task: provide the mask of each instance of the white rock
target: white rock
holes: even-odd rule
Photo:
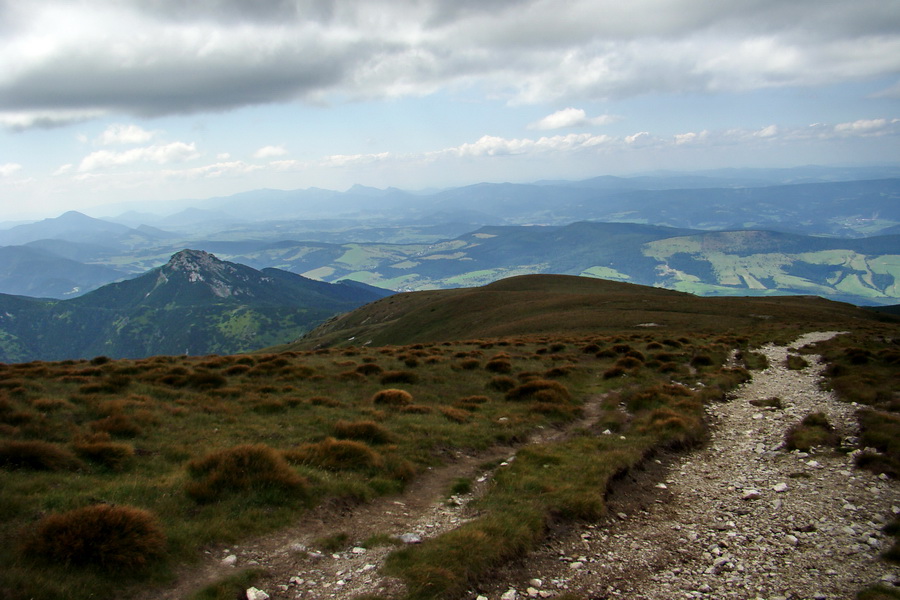
[[[742,500],[754,500],[760,498],[761,495],[759,491],[755,489],[745,489],[742,496]]]
[[[221,561],[223,565],[229,566],[233,566],[236,564],[237,560],[237,556],[233,554],[226,557]]]
[[[788,487],[787,483],[781,482],[779,483],[778,483],[772,488],[774,491],[779,493],[784,492],[788,489]]]
[[[245,593],[248,600],[267,600],[271,597],[267,593],[254,587],[252,587],[247,589]]]
[[[517,589],[511,588],[505,592],[501,595],[500,600],[517,600],[518,596]]]
[[[418,534],[412,533],[406,533],[399,536],[399,539],[403,542],[407,544],[416,544],[421,543],[421,538]]]
[[[351,551],[354,554],[363,554],[367,552],[366,548],[360,547],[353,547]]]
[[[541,588],[543,585],[543,581],[538,578],[534,578],[529,580],[529,585],[536,588]]]
[[[533,587],[528,587],[526,591],[529,597],[534,598],[538,597],[539,595],[539,590]]]

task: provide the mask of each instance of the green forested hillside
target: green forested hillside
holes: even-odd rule
[[[330,284],[311,280],[275,269],[260,271],[241,265],[221,261],[204,252],[184,251],[173,256],[169,263],[136,278],[107,286],[72,300],[59,301],[0,295],[0,361],[55,360],[99,356],[135,358],[161,354],[179,355],[226,354],[251,350],[292,340],[334,314],[352,309],[390,293],[358,284]]]

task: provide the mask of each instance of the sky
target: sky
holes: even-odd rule
[[[664,170],[900,163],[900,0],[189,0],[0,0],[0,221],[55,216],[71,209],[102,217],[113,203],[135,203],[149,213],[157,202],[228,195],[254,189],[348,188],[355,184],[413,190],[491,182],[583,178]]]

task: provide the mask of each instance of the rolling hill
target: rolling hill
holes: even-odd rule
[[[294,339],[316,324],[337,313],[352,309],[391,293],[354,282],[331,284],[316,281],[275,269],[256,270],[245,266],[221,261],[206,252],[184,250],[172,256],[168,263],[133,279],[107,285],[80,297],[61,301],[45,300],[0,294],[0,361],[57,360],[99,356],[134,358],[160,354],[179,355],[226,354],[250,350]]]
[[[791,296],[767,298],[704,298],[681,292],[612,281],[562,275],[529,275],[509,278],[477,288],[412,292],[384,298],[346,314],[331,319],[295,343],[282,348],[292,350],[339,346],[377,346],[495,338],[523,335],[587,335],[616,331],[653,331],[663,335],[668,331],[741,331],[804,327],[838,327],[849,319],[874,322],[891,317],[858,307],[811,296]]]

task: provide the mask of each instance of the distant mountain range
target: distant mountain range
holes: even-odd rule
[[[0,362],[86,358],[103,355],[115,358],[137,358],[160,354],[181,355],[228,354],[251,350],[292,340],[333,315],[350,310],[392,293],[355,282],[323,283],[277,269],[256,270],[246,266],[223,261],[206,252],[185,250],[176,254],[164,265],[132,279],[107,285],[82,296],[68,300],[46,300],[0,294]]]
[[[785,170],[732,170],[683,175],[669,173],[635,178],[601,177],[576,182],[546,181],[529,184],[482,184],[420,194],[355,186],[346,192],[315,189],[286,191],[262,190],[180,204],[178,212],[166,217],[130,211],[117,223],[70,212],[59,217],[0,231],[0,261],[0,292],[50,298],[71,298],[111,282],[133,277],[161,265],[182,248],[197,248],[257,269],[273,267],[325,281],[350,279],[398,291],[479,285],[520,273],[578,274],[673,288],[700,294],[814,294],[863,304],[893,304],[900,300],[897,281],[900,225],[900,178],[884,178],[899,171],[890,168],[863,170],[810,167]],[[877,177],[881,179],[843,180],[856,176]]]
[[[322,280],[352,279],[387,289],[410,291],[483,285],[510,276],[536,273],[581,275],[674,289],[701,295],[759,295],[810,294],[858,304],[896,304],[900,299],[900,235],[853,238],[816,237],[757,230],[716,232],[623,223],[581,222],[559,227],[490,226],[450,240],[428,244],[331,244],[296,242],[235,247],[214,246],[234,261],[257,266],[270,264]]]

